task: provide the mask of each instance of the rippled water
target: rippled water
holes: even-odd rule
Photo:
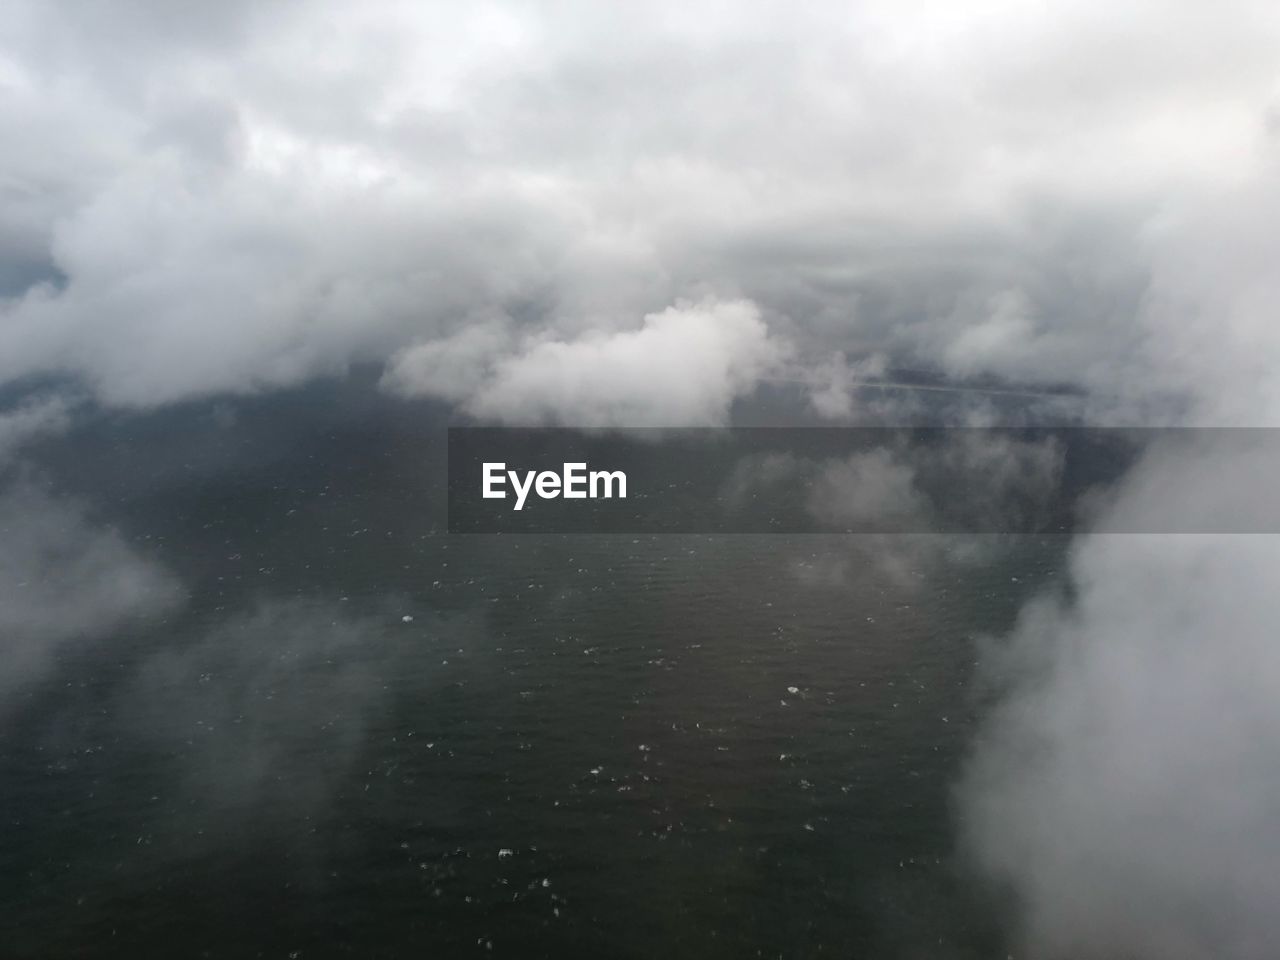
[[[814,537],[447,537],[419,499],[434,455],[411,420],[372,433],[357,419],[335,425],[284,410],[225,431],[188,412],[189,423],[108,424],[40,454],[40,477],[59,495],[78,495],[182,581],[189,597],[177,611],[62,649],[56,670],[17,699],[0,734],[0,912],[6,956],[989,957],[1002,945],[1000,918],[957,860],[950,789],[973,730],[975,637],[1007,628],[1021,601],[1057,569],[1060,542]]]

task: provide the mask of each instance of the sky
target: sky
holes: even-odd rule
[[[0,389],[1,573],[21,582],[36,558],[79,544],[81,556],[39,595],[4,605],[0,625],[38,624],[19,656],[33,669],[88,616],[119,620],[176,603],[177,586],[77,503],[49,499],[22,476],[21,444],[67,427],[84,408],[145,412],[183,401],[270,392],[377,363],[388,395],[436,398],[483,422],[607,427],[728,424],[737,403],[777,380],[808,385],[813,414],[835,424],[860,416],[852,384],[900,369],[932,370],[951,380],[1079,390],[1095,422],[1277,426],[1280,410],[1280,8],[1269,2],[828,2],[476,3],[0,0]],[[1025,942],[1037,956],[1260,957],[1280,938],[1275,863],[1280,857],[1280,653],[1275,650],[1274,537],[1097,537],[1074,544],[1070,596],[1045,595],[1026,609],[1011,636],[990,638],[995,708],[956,794],[973,864],[1014,892]],[[1270,471],[1270,461],[1202,448],[1148,459],[1108,507],[1122,520],[1158,497],[1187,509],[1211,509],[1214,472]]]
[[[660,3],[619,10],[578,3],[179,3],[51,4],[6,0],[0,42],[0,204],[0,381],[66,373],[103,403],[130,408],[294,384],[364,361],[388,362],[388,389],[441,395],[495,419],[564,419],[564,378],[630,422],[643,379],[672,422],[715,422],[764,375],[807,370],[839,353],[853,363],[878,355],[963,377],[990,375],[1145,395],[1192,392],[1209,417],[1243,416],[1276,389],[1255,348],[1270,338],[1265,314],[1280,105],[1273,50],[1280,26],[1272,4],[1228,3],[1209,16],[1192,4],[864,4]],[[666,367],[685,343],[708,393],[665,397],[691,370]],[[592,383],[588,372],[602,354],[621,377]]]

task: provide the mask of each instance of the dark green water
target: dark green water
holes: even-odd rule
[[[818,537],[447,537],[426,498],[438,473],[433,428],[421,418],[306,398],[244,405],[232,430],[200,410],[97,424],[35,453],[36,477],[55,497],[75,496],[181,581],[187,599],[162,615],[60,647],[55,668],[11,700],[0,736],[0,925],[4,957],[980,957],[1003,956],[1001,919],[955,855],[956,826],[950,791],[973,731],[975,636],[1005,630],[1028,593],[1055,573],[1060,542]]]

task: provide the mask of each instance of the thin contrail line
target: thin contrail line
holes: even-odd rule
[[[1002,388],[966,387],[918,384],[896,381],[859,381],[846,381],[848,386],[862,388],[881,388],[951,393],[972,393],[992,395],[1070,399],[1080,399],[1077,395],[1062,392],[1021,390]],[[823,381],[805,378],[764,377],[761,382],[776,383],[795,383],[813,386],[823,385]]]

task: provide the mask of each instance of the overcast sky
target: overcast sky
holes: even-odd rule
[[[1111,393],[1192,391],[1219,417],[1253,415],[1277,390],[1255,347],[1274,343],[1266,311],[1275,243],[1280,16],[1273,4],[1109,3],[653,3],[181,3],[158,0],[58,4],[4,0],[0,22],[0,381],[48,371],[71,373],[106,404],[150,406],[186,397],[291,384],[363,360],[390,361],[390,388],[444,396],[500,420],[529,403],[541,419],[564,419],[564,405],[595,394],[624,422],[645,404],[641,382],[673,422],[712,422],[759,378],[844,353],[851,363],[876,355],[969,377],[989,373],[1029,381],[1074,382]],[[707,389],[668,396],[692,371]],[[601,358],[617,378],[591,375]]]
[[[921,366],[962,381],[994,375],[1027,386],[1073,384],[1098,399],[1100,418],[1165,402],[1195,424],[1280,424],[1280,10],[1275,2],[815,2],[498,3],[0,0],[0,384],[17,397],[0,415],[0,457],[37,432],[62,429],[84,404],[149,409],[184,399],[271,390],[375,361],[389,394],[438,397],[483,420],[594,425],[719,424],[766,379],[812,381],[814,413],[838,422],[856,415],[848,381]],[[1165,960],[1273,957],[1280,854],[1280,668],[1276,538],[1097,538],[1075,545],[1071,596],[1046,596],[1025,611],[1012,637],[995,638],[1003,696],[956,794],[973,863],[1014,890],[1026,943],[1040,956],[1127,956]],[[88,552],[11,612],[36,640],[18,651],[33,673],[90,618],[119,621],[180,602],[180,588],[82,510],[18,483],[0,497],[0,573],[27,578],[33,552]],[[1211,508],[1213,472],[1271,467],[1202,451],[1149,461],[1110,507],[1122,518],[1156,495],[1192,510]],[[68,385],[65,394],[22,396],[44,374]]]

